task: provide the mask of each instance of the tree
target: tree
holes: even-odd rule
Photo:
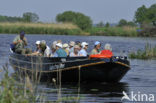
[[[104,27],[104,23],[102,21],[100,22],[95,26],[100,27]]]
[[[128,27],[129,26],[134,26],[132,27],[137,26],[135,22],[131,21],[127,22]]]
[[[75,24],[83,30],[88,29],[92,27],[92,19],[91,21],[90,17],[84,15],[84,14],[77,12],[70,11],[66,11],[61,14],[58,14],[56,17],[56,21],[59,22],[70,22]]]
[[[135,13],[135,22],[140,23],[138,24],[143,24],[143,22],[147,21],[147,10],[148,10],[145,6],[144,4],[142,7],[141,5],[140,9],[139,7]]]
[[[108,21],[105,26],[105,27],[109,28],[107,27],[110,27],[110,25]]]
[[[39,16],[35,13],[28,12],[24,13],[23,14],[23,20],[26,22],[37,22],[39,20]]]
[[[121,19],[118,24],[118,26],[126,26],[127,25],[127,21],[125,19]]]

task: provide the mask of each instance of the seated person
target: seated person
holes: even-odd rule
[[[69,53],[73,52],[74,51],[74,47],[75,43],[74,41],[70,41],[69,46]]]
[[[88,47],[88,43],[84,42],[82,42],[81,45],[82,49],[79,51],[79,55],[82,56],[87,56],[88,55],[87,51]]]
[[[76,57],[80,56],[79,52],[79,48],[81,48],[77,45],[74,46],[74,51],[70,53],[70,55],[68,56],[72,57]]]
[[[46,57],[50,57],[51,53],[51,51],[49,47],[49,46],[46,45],[46,41],[44,39],[43,41],[42,39],[41,44],[44,45],[42,49],[45,51],[44,52],[43,56]],[[44,47],[45,46],[47,47]],[[44,49],[45,49],[46,50],[44,50]],[[43,52],[43,51],[42,50],[42,52]]]
[[[63,49],[67,54],[69,57],[69,46],[66,42],[64,45],[63,43]]]
[[[36,41],[35,45],[36,43],[36,48],[35,52],[40,52],[40,42],[42,41]]]
[[[97,40],[94,44],[94,48],[91,52],[91,55],[95,54],[99,54],[100,52],[101,43],[98,41]]]
[[[27,46],[27,41],[26,37],[23,36],[25,36],[25,32],[23,31],[21,31],[19,35],[15,37],[14,41],[13,39],[13,43],[15,46],[15,51],[14,49],[15,53],[22,54],[26,54],[31,53],[31,50],[27,48],[24,47]]]
[[[36,41],[35,45],[36,43],[36,48],[35,52],[31,53],[32,54],[27,54],[27,56],[41,56],[42,55],[41,52],[41,44],[40,46],[41,42],[42,41]]]
[[[56,53],[55,51],[54,57],[67,57],[67,53],[62,49],[62,44],[61,43],[57,43],[56,46]]]
[[[100,54],[105,55],[113,56],[111,44],[107,44],[109,43],[105,44],[104,49],[105,50],[102,50]]]

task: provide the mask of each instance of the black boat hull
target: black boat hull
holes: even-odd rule
[[[53,58],[33,57],[27,57],[22,55],[12,54],[10,56],[10,63],[12,66],[16,71],[18,70],[23,71],[30,74],[36,72],[40,74],[41,76],[41,81],[45,81],[44,82],[54,79],[53,80],[64,82],[119,82],[128,71],[130,69],[129,62],[128,60],[124,58],[125,59],[118,58],[117,60],[115,57],[110,59],[90,59],[87,57],[66,58]]]

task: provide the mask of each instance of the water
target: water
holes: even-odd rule
[[[63,84],[59,90],[57,89],[53,83],[49,84],[47,84],[43,83],[39,85],[39,89],[43,94],[46,98],[46,100],[51,101],[55,100],[62,97],[80,97],[80,99],[76,101],[80,102],[85,103],[97,103],[101,102],[102,103],[107,102],[105,103],[113,102],[117,103],[118,102],[124,102],[121,99],[123,95],[122,92],[125,91],[129,96],[132,91],[136,93],[141,92],[139,93],[148,94],[154,94],[156,100],[156,60],[141,60],[134,59],[130,60],[131,65],[131,69],[125,76],[121,81],[120,83],[112,84],[101,83],[81,84],[80,85],[74,84]],[[30,48],[34,48],[36,39],[37,40],[46,40],[49,47],[51,43],[55,40],[61,40],[64,42],[69,43],[70,40],[77,41],[85,41],[89,43],[89,52],[93,47],[93,43],[97,40],[101,42],[103,47],[105,43],[109,43],[112,45],[113,51],[115,55],[121,55],[121,54],[123,50],[127,54],[132,51],[136,51],[138,49],[144,49],[145,44],[147,43],[151,43],[152,45],[156,45],[156,38],[139,38],[121,37],[117,37],[95,36],[60,36],[52,35],[54,36],[48,35],[26,35],[29,45]],[[12,41],[16,35],[0,34],[0,66],[1,68],[4,64],[8,62],[9,50],[9,45]],[[10,74],[14,72],[10,66],[9,67]],[[0,80],[2,77],[4,72],[0,72]]]

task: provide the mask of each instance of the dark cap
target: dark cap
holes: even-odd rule
[[[22,30],[20,33],[21,36],[24,36],[25,34],[24,30],[23,32]]]

